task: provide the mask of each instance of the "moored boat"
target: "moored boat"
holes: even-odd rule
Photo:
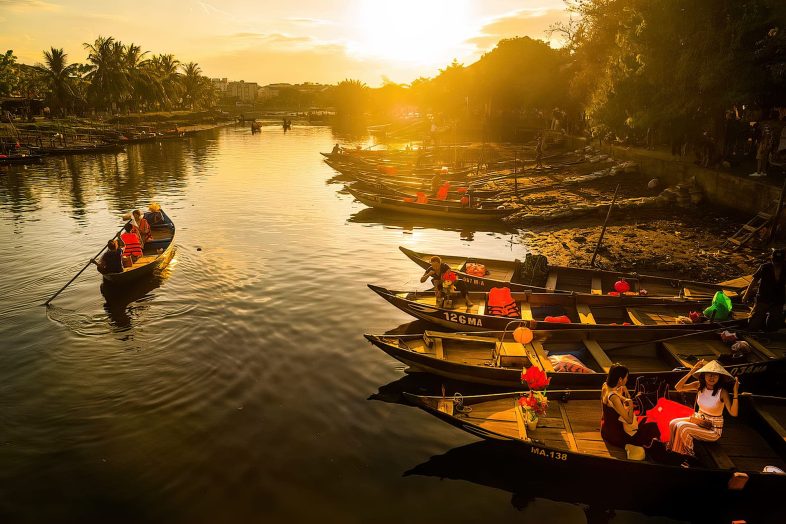
[[[417,252],[401,246],[398,248],[409,258],[424,269],[430,266],[429,260],[433,256],[438,256],[456,272],[459,277],[467,283],[469,289],[486,291],[494,287],[508,287],[513,291],[575,292],[597,295],[602,295],[614,290],[614,284],[622,277],[629,283],[631,292],[638,293],[644,289],[649,297],[669,297],[680,296],[685,298],[705,299],[711,297],[718,291],[722,291],[728,296],[734,298],[741,295],[750,280],[750,276],[732,281],[711,283],[605,270],[552,265],[548,264],[541,268],[536,268],[519,260],[511,261]],[[465,271],[470,264],[480,264],[485,268],[485,274],[481,276],[477,272],[470,274]],[[540,282],[537,272],[545,276],[545,282]]]
[[[455,297],[451,308],[437,302],[434,291],[396,291],[369,284],[368,287],[399,309],[417,318],[451,329],[462,331],[506,331],[511,326],[522,325],[534,329],[550,330],[615,328],[624,330],[641,328],[697,330],[714,329],[725,326],[738,327],[745,325],[750,312],[748,306],[738,305],[731,311],[731,318],[722,322],[683,323],[682,317],[689,317],[691,312],[705,309],[710,304],[675,298],[654,299],[649,297],[592,295],[587,294],[518,292],[510,294],[510,302],[506,316],[492,315],[493,309],[489,304],[489,293],[470,292],[468,296],[473,305],[468,307],[463,298]]]
[[[123,284],[151,274],[156,270],[165,267],[174,256],[174,245],[175,225],[167,214],[162,211],[163,221],[156,224],[151,224],[151,230],[152,238],[144,245],[143,254],[129,267],[125,267],[122,273],[103,273],[104,282],[114,284]]]
[[[629,490],[661,490],[669,495],[663,503],[684,503],[693,499],[697,488],[722,495],[748,495],[764,501],[781,495],[786,487],[786,430],[786,399],[747,394],[740,394],[739,417],[726,416],[721,438],[715,442],[696,442],[698,465],[688,468],[654,462],[650,459],[638,461],[628,459],[625,450],[607,444],[600,435],[600,390],[552,390],[547,393],[549,401],[547,412],[539,417],[536,429],[527,427],[516,393],[455,397],[425,396],[403,393],[408,401],[441,420],[478,437],[492,441],[510,443],[510,458],[546,466],[564,475],[600,479],[608,478],[623,479]]]
[[[555,389],[593,389],[602,387],[612,363],[621,363],[630,370],[630,384],[639,376],[654,377],[673,385],[700,359],[710,360],[721,359],[730,373],[741,378],[747,390],[763,390],[773,385],[773,377],[786,369],[786,336],[736,332],[737,340],[747,342],[752,350],[734,355],[729,344],[723,342],[719,333],[708,331],[686,333],[679,330],[659,330],[639,329],[621,332],[617,330],[568,330],[532,331],[532,341],[524,343],[515,340],[512,331],[484,333],[450,333],[427,331],[417,334],[365,334],[368,340],[384,352],[415,370],[465,382],[518,389],[522,389],[521,374],[523,369],[535,365],[551,378],[551,387]]]
[[[511,209],[499,209],[495,207],[483,207],[483,201],[479,203],[480,207],[468,207],[455,202],[435,200],[430,200],[426,203],[411,202],[399,197],[393,197],[383,194],[366,192],[350,186],[346,190],[359,201],[367,206],[402,213],[462,220],[499,220],[511,212]]]
[[[32,153],[28,154],[12,153],[10,154],[0,154],[0,165],[21,165],[37,163],[41,162],[45,155]]]

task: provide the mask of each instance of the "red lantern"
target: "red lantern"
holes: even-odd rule
[[[614,283],[614,289],[619,293],[625,293],[629,291],[630,291],[630,286],[628,282],[623,278]]]

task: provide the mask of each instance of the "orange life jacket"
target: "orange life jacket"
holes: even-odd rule
[[[416,203],[423,204],[427,204],[428,202],[428,198],[424,192],[417,192],[417,198]]]
[[[487,314],[495,316],[500,316],[516,318],[520,318],[520,310],[517,304],[511,294],[510,288],[504,287],[502,288],[493,288],[489,291],[487,309]]]
[[[436,199],[441,200],[446,200],[449,192],[450,184],[446,181],[438,190],[436,194]]]
[[[138,236],[134,233],[122,233],[120,239],[124,243],[123,252],[123,256],[135,256],[140,257],[143,253],[140,241]]]

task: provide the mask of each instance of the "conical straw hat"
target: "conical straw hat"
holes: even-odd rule
[[[705,365],[693,374],[696,375],[703,373],[715,373],[729,378],[730,379],[734,378],[717,360],[713,360]]]

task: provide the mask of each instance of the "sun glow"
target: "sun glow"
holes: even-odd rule
[[[358,29],[358,41],[351,44],[349,49],[355,54],[360,56],[421,65],[445,65],[458,55],[466,40],[474,35],[475,31],[471,17],[469,0],[399,0],[395,1],[375,0],[360,0],[354,19]]]

